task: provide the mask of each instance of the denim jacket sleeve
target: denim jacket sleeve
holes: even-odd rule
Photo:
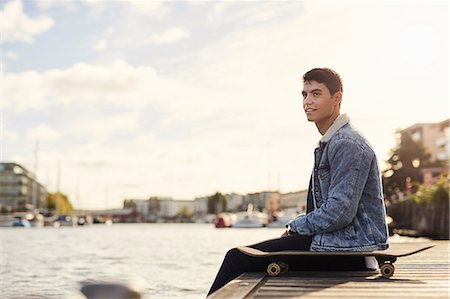
[[[369,151],[355,141],[347,138],[332,138],[329,144],[328,155],[330,170],[330,184],[327,198],[323,198],[323,204],[318,208],[306,215],[299,216],[290,222],[291,228],[298,233],[304,235],[313,235],[331,232],[341,229],[351,223],[357,212],[359,201],[362,195],[369,173],[370,166],[373,156]]]

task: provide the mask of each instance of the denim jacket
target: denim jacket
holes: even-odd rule
[[[385,217],[386,213],[383,198],[381,179],[376,156],[371,146],[365,138],[350,125],[348,116],[344,114],[338,117],[322,138],[314,152],[314,166],[312,174],[312,189],[314,210],[308,214],[299,216],[289,222],[290,228],[298,234],[312,236],[311,251],[363,251],[384,250],[388,248],[388,232]]]

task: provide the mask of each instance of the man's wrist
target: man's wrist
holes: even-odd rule
[[[295,234],[297,233],[293,228],[290,223],[286,225],[287,227],[288,236],[289,235]]]

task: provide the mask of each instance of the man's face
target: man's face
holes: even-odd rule
[[[325,84],[314,81],[305,81],[304,84],[302,93],[303,97],[303,107],[306,114],[308,120],[316,123],[320,123],[332,117],[336,110],[339,109],[339,105],[341,97],[341,92],[336,92],[333,97],[329,91]]]

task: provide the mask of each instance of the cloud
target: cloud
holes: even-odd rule
[[[139,129],[139,121],[141,113],[138,109],[135,111],[123,111],[113,114],[102,114],[102,112],[96,111],[88,111],[81,115],[77,115],[68,120],[69,128],[66,132],[66,135],[81,138],[89,136],[89,139],[95,140],[99,143],[107,141],[115,135],[122,133],[133,135],[133,131]],[[106,107],[101,107],[103,111]]]
[[[150,1],[127,1],[129,2],[125,2],[134,12],[140,14],[151,17],[162,17],[166,15],[170,10],[169,6],[165,3],[164,2]]]
[[[7,51],[6,54],[6,59],[11,60],[17,60],[19,56],[16,52],[11,51]]]
[[[4,73],[3,78],[3,90],[5,98],[4,106],[12,108],[17,111],[24,111],[32,109],[42,110],[55,105],[68,105],[72,103],[83,105],[92,105],[96,103],[101,103],[121,107],[142,106],[152,102],[158,101],[159,95],[153,91],[166,88],[167,83],[156,75],[154,69],[147,67],[134,67],[119,59],[109,64],[101,65],[91,65],[84,63],[78,63],[67,69],[54,69],[41,72],[31,71],[16,73]]]
[[[15,142],[19,140],[19,136],[18,132],[13,130],[8,127],[6,121],[3,124],[2,132],[3,142],[7,141],[8,142]]]
[[[33,41],[33,37],[42,33],[50,29],[54,25],[54,21],[52,18],[43,16],[39,17],[31,18],[26,15],[23,9],[23,5],[21,0],[17,0],[6,3],[4,6],[4,10],[0,12],[0,16],[3,25],[2,32],[3,42],[9,43],[16,42],[25,42],[30,43]]]
[[[4,97],[3,104],[3,108],[11,108],[11,110],[24,110],[37,108],[41,105],[44,106],[49,103],[45,101],[45,92],[42,87],[42,78],[37,71],[27,71],[19,74],[7,73],[3,73],[3,93]]]
[[[190,31],[185,28],[181,27],[171,27],[173,28],[169,28],[164,31],[160,33],[153,34],[147,41],[151,43],[157,45],[169,44],[176,43],[182,40],[187,39],[191,36],[191,35]]]
[[[75,11],[78,7],[78,3],[77,3],[73,1],[51,0],[47,0],[43,1],[36,1],[35,3],[37,4],[38,8],[45,11],[48,10],[55,8],[63,8],[67,11]]]
[[[212,23],[220,19],[227,8],[234,4],[230,1],[231,2],[220,1],[222,2],[217,2],[213,4],[212,8],[207,17],[208,22]]]
[[[59,138],[59,134],[57,130],[45,124],[41,124],[37,126],[29,129],[28,130],[26,134],[28,140],[33,141],[37,141],[35,140],[42,141],[51,140]]]
[[[99,40],[93,47],[94,50],[99,51],[105,50],[107,46],[107,40],[104,38],[103,38]]]
[[[108,45],[108,38],[109,40],[115,31],[114,27],[110,26],[109,28],[105,30],[102,37],[93,45],[93,49],[96,51],[105,51]]]

